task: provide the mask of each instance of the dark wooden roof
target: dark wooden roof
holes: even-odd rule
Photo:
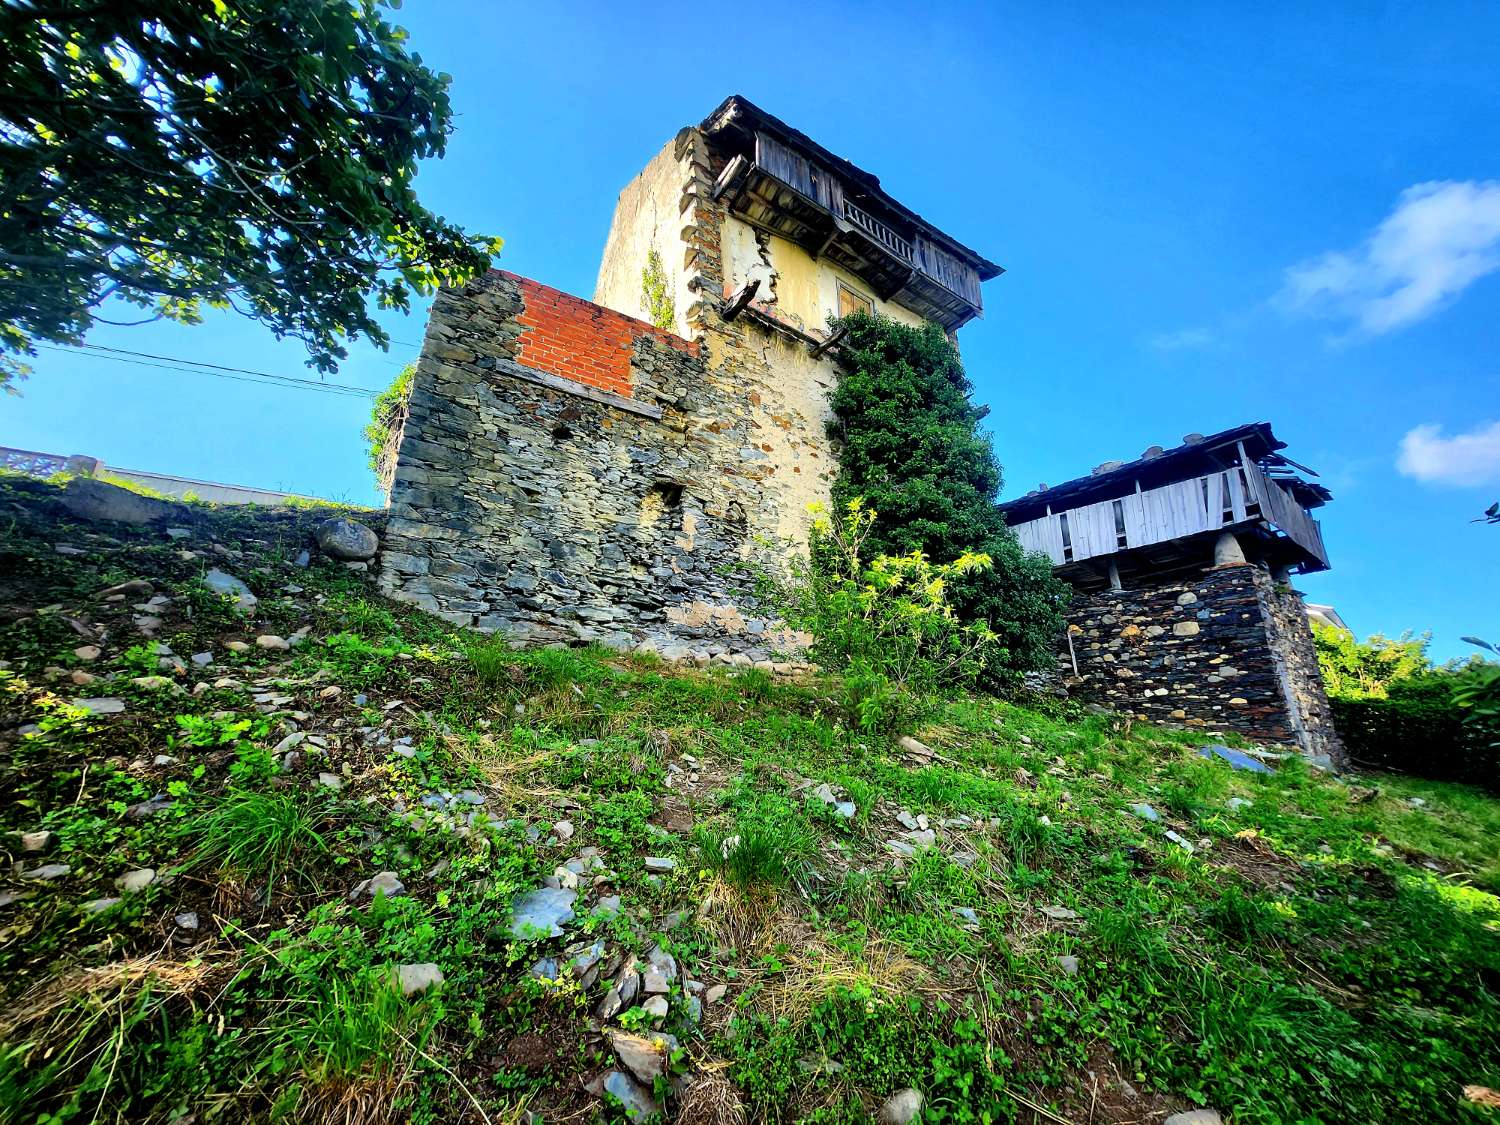
[[[1012,525],[1045,515],[1049,505],[1054,513],[1121,496],[1133,490],[1137,481],[1147,488],[1208,473],[1227,467],[1237,456],[1238,445],[1243,442],[1247,458],[1290,486],[1298,502],[1305,508],[1314,508],[1332,499],[1329,489],[1296,476],[1294,469],[1316,476],[1314,472],[1280,455],[1286,444],[1275,437],[1269,422],[1256,422],[1235,427],[1208,436],[1190,435],[1194,438],[1168,450],[1155,447],[1133,461],[1100,467],[1090,474],[999,504]]]
[[[699,126],[710,137],[729,129],[748,131],[761,130],[773,134],[785,144],[802,151],[874,197],[882,204],[908,221],[925,229],[933,238],[958,255],[969,260],[984,281],[990,280],[1005,272],[1003,268],[942,231],[884,191],[877,177],[825,148],[806,135],[758,107],[740,94],[728,96]]]

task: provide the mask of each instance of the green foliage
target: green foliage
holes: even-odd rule
[[[1432,666],[1427,651],[1431,638],[1429,633],[1415,638],[1409,632],[1394,640],[1377,633],[1360,642],[1348,631],[1314,621],[1312,629],[1319,665],[1325,687],[1330,695],[1357,698],[1385,698],[1391,684],[1429,671]]]
[[[452,125],[447,76],[430,71],[374,3],[333,4],[320,0],[161,0],[145,12],[129,5],[3,5],[0,15],[8,98],[0,108],[0,176],[8,198],[0,224],[0,353],[29,353],[32,339],[74,344],[84,336],[101,304],[112,297],[182,323],[201,321],[203,306],[240,309],[276,333],[303,340],[319,370],[330,371],[348,354],[342,340],[361,336],[388,343],[372,307],[408,309],[412,295],[464,280],[486,267],[499,240],[468,235],[420,206],[412,187],[420,159],[442,156]]]
[[[862,553],[879,516],[855,497],[841,514],[831,515],[817,504],[810,553],[822,563],[794,557],[786,575],[760,574],[758,595],[791,625],[815,636],[809,655],[824,668],[845,673],[846,701],[858,726],[871,732],[891,729],[897,716],[893,713],[902,695],[921,697],[963,689],[975,682],[996,639],[984,624],[962,624],[947,598],[951,583],[990,567],[988,556],[964,553],[948,564],[932,564],[920,550],[899,557],[879,556],[867,562]]]
[[[295,873],[327,852],[329,847],[317,828],[315,818],[298,798],[285,794],[241,790],[228,792],[216,806],[189,823],[187,832],[201,840],[193,861],[243,879],[263,879],[272,887],[285,872]]]
[[[670,283],[659,252],[653,248],[648,252],[646,265],[642,271],[642,298],[649,322],[661,330],[670,332],[675,330],[675,303],[671,292]]]
[[[1483,694],[1485,687],[1500,678],[1500,667],[1485,665],[1457,674],[1433,673],[1396,682],[1389,687],[1386,698],[1330,696],[1335,725],[1351,761],[1363,767],[1393,770],[1437,780],[1451,780],[1481,785],[1500,793],[1500,717],[1492,713],[1466,711],[1461,702]]]
[[[722,831],[703,830],[698,833],[699,850],[705,865],[722,873],[727,880],[744,889],[779,888],[802,876],[816,851],[816,838],[807,817],[785,797],[776,793],[749,794],[737,808],[731,829]]]
[[[399,437],[404,427],[416,371],[416,364],[409,364],[402,368],[390,385],[375,398],[369,421],[362,431],[368,446],[368,465],[376,477],[377,485],[381,492],[388,495],[391,489],[399,445]]]
[[[660,1083],[668,1118],[697,1120],[688,1090],[742,1102],[745,1120],[855,1122],[906,1085],[924,1092],[923,1121],[1024,1121],[1050,1113],[1082,1123],[1097,1082],[1099,1118],[1158,1119],[1163,1101],[1212,1105],[1234,1123],[1467,1120],[1455,1094],[1467,1083],[1500,1088],[1492,1043],[1499,1041],[1500,801],[1473,787],[1388,774],[1353,786],[1290,758],[1262,776],[1198,757],[1202,734],[1130,723],[1055,700],[1043,709],[973,694],[923,700],[919,736],[936,754],[925,767],[848,721],[861,705],[906,708],[915,697],[851,664],[840,674],[797,676],[684,668],[593,649],[517,653],[380,598],[342,567],[297,569],[247,521],[235,536],[262,597],[256,628],[312,631],[292,652],[224,654],[230,681],[194,694],[126,690],[127,712],[98,716],[68,702],[80,692],[45,668],[71,665],[77,632],[0,630],[0,683],[10,735],[0,758],[0,832],[52,832],[44,855],[10,849],[19,866],[59,861],[72,871],[46,884],[8,876],[0,972],[11,983],[0,1029],[0,1121],[218,1119],[433,1122],[588,1116],[576,1080],[609,1065],[590,1011],[608,982],[540,984],[527,967],[581,940],[605,939],[609,963],[658,943],[680,966],[665,1028],[689,1035],[686,1088]],[[151,528],[117,527],[89,557],[55,555],[56,540],[96,543],[74,531],[0,521],[0,553],[14,601],[91,622],[106,640],[96,672],[118,676],[134,610],[95,598],[100,587],[132,575],[180,592],[201,568]],[[508,939],[513,899],[586,850],[603,868],[585,873],[566,936],[525,947]],[[1402,678],[1376,704],[1440,704],[1470,670]],[[169,617],[162,639],[190,653],[233,633],[195,612]],[[730,986],[693,1032],[678,1024],[687,979]],[[284,776],[268,752],[290,722],[324,743]],[[434,963],[445,982],[407,998],[391,987],[394,966]],[[357,880],[388,869],[406,891],[365,905],[348,899]],[[436,816],[424,797],[473,788],[488,799],[470,814]],[[114,878],[144,865],[165,875],[144,893],[120,896]],[[825,782],[858,806],[847,820],[811,794]],[[679,859],[670,877],[641,879],[644,855]],[[315,770],[349,765],[344,791],[317,788]],[[309,589],[303,607],[268,593],[290,580]],[[188,909],[203,923],[188,945],[171,920]],[[144,817],[130,809],[160,793],[176,803]],[[1142,800],[1161,813],[1155,824],[1123,811]],[[156,654],[143,648],[126,662],[150,673]],[[636,1008],[619,1023],[648,1030],[649,1014]],[[262,689],[292,697],[263,713]],[[622,899],[612,918],[598,904],[606,892]],[[122,898],[96,914],[83,903]]]
[[[880,516],[872,528],[869,547],[875,553],[904,557],[917,550],[937,560],[954,560],[970,552],[987,555],[991,566],[956,577],[949,596],[963,620],[987,623],[998,641],[985,655],[989,673],[1004,679],[1051,664],[1053,644],[1061,632],[1066,586],[1053,577],[1050,560],[1025,553],[994,504],[1002,483],[1001,470],[988,437],[978,428],[988,409],[970,402],[971,387],[952,342],[934,324],[917,328],[858,312],[840,321],[846,330],[842,351],[845,369],[831,398],[830,436],[840,443],[840,474],[832,493],[837,507],[861,497]]]

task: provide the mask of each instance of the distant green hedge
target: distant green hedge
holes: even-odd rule
[[[1467,713],[1453,704],[1450,685],[1423,679],[1387,698],[1331,697],[1334,721],[1351,763],[1361,767],[1389,770],[1433,779],[1466,782],[1500,793],[1500,736],[1500,728],[1465,721]]]

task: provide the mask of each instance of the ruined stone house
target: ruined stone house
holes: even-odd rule
[[[740,97],[730,97],[699,125],[682,129],[620,193],[591,302],[500,270],[438,295],[432,310],[395,469],[381,578],[385,591],[462,624],[538,643],[597,641],[619,647],[651,647],[671,658],[774,660],[792,641],[746,602],[735,566],[748,558],[806,543],[812,502],[826,501],[838,468],[826,430],[839,342],[829,320],[861,308],[910,323],[935,322],[951,335],[983,310],[981,287],[1002,269],[891,197],[874,177]]]

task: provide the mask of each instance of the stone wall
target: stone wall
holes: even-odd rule
[[[775,534],[785,523],[760,435],[765,401],[757,383],[734,365],[705,362],[697,345],[573,297],[565,331],[548,325],[538,309],[562,307],[563,293],[495,270],[460,290],[444,290],[434,303],[398,456],[381,575],[382,589],[464,625],[503,632],[529,643],[600,641],[620,648],[648,643],[675,657],[739,654],[760,661],[796,639],[769,635],[767,623],[749,614],[732,568],[755,551],[755,537]],[[560,363],[536,366],[548,338],[567,342],[574,352],[602,365],[623,364],[628,396],[587,381],[592,368]]]
[[[1264,568],[1245,564],[1213,567],[1196,576],[1144,587],[1077,594],[1068,614],[1073,655],[1065,647],[1058,665],[1070,693],[1145,719],[1236,732],[1254,740],[1293,746],[1318,759],[1337,761],[1340,752],[1321,685],[1300,595],[1286,587],[1278,589]]]

